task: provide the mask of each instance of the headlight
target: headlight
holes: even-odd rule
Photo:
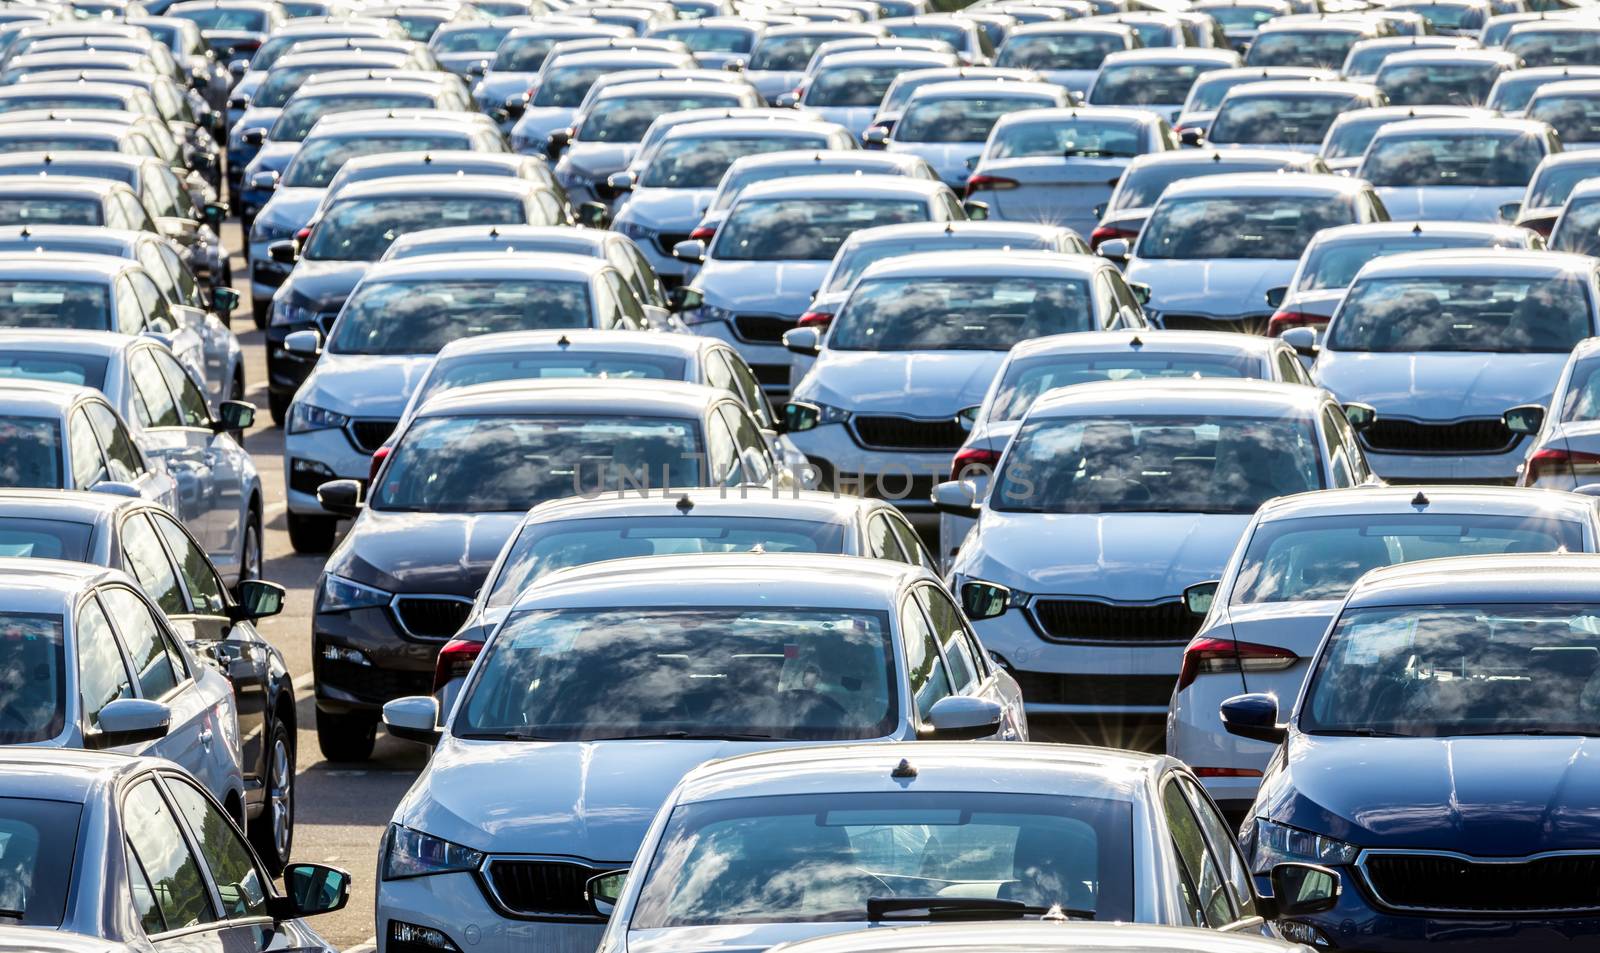
[[[966,576],[955,573],[952,577],[952,589],[959,597],[963,586],[970,582],[974,582],[997,586],[1008,589],[1010,596],[1007,602],[1007,609],[1023,608],[1034,598],[1034,594],[979,578]]]
[[[1332,865],[1353,864],[1361,848],[1332,838],[1258,818],[1254,832],[1253,871],[1258,874],[1266,874],[1278,863],[1292,862]]]
[[[286,429],[288,434],[292,434],[331,429],[341,429],[349,424],[350,420],[348,416],[301,401],[297,401],[291,406]]]
[[[631,221],[613,222],[611,229],[632,239],[653,239],[655,232],[652,228]]]
[[[382,879],[391,880],[453,872],[469,872],[479,868],[484,858],[484,853],[400,825],[390,824],[386,836],[382,864]]]
[[[563,188],[570,191],[578,186],[587,182],[588,178],[568,166],[562,166],[558,165],[554,173],[556,179]]]
[[[829,405],[818,402],[812,402],[820,409],[821,413],[819,424],[836,424],[843,423],[849,420],[852,414],[850,410]]]
[[[718,321],[731,324],[735,316],[735,311],[704,303],[700,307],[682,312],[679,316],[685,325],[693,326]]]
[[[272,304],[270,323],[277,325],[311,324],[316,320],[317,312],[303,301],[290,297],[274,297]]]
[[[389,604],[393,597],[391,593],[355,582],[330,573],[324,575],[318,602],[318,611],[331,612],[348,611],[356,609],[380,607]]]

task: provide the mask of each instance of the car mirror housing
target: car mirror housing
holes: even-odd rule
[[[1318,333],[1315,328],[1307,327],[1295,327],[1284,331],[1279,337],[1300,355],[1309,357],[1314,356],[1319,352]]]
[[[396,738],[432,746],[438,743],[442,735],[438,724],[439,714],[438,700],[430,696],[411,696],[389,701],[383,706],[382,717],[386,730]]]
[[[1335,907],[1342,892],[1341,876],[1332,869],[1318,865],[1292,862],[1275,865],[1270,871],[1277,916],[1282,917],[1300,916],[1325,912]]]
[[[212,307],[218,313],[224,315],[231,314],[238,306],[240,299],[238,292],[231,288],[225,287],[217,287],[212,290]]]
[[[1199,147],[1205,144],[1205,135],[1200,129],[1183,129],[1179,134],[1180,141],[1184,146],[1191,147]]]
[[[778,429],[782,433],[796,433],[815,429],[821,422],[821,408],[814,404],[802,401],[789,401],[782,405]]]
[[[1275,309],[1281,306],[1287,295],[1288,291],[1287,286],[1278,286],[1268,289],[1264,294],[1264,298],[1267,305]]]
[[[935,509],[944,513],[971,518],[977,513],[978,505],[974,485],[967,481],[954,480],[937,483],[934,487],[931,496]]]
[[[277,919],[281,920],[333,912],[343,908],[348,901],[350,875],[342,869],[316,863],[291,863],[284,869],[283,878],[286,896],[272,898],[269,902],[269,912]]]
[[[91,491],[139,499],[142,495],[139,488],[132,483],[106,480],[98,483],[91,487]]]
[[[290,353],[309,356],[314,356],[320,353],[321,343],[320,333],[313,329],[305,329],[298,331],[294,331],[284,337],[284,349]]]
[[[1121,261],[1127,259],[1131,250],[1127,239],[1111,238],[1102,242],[1096,251],[1100,256],[1115,261]]]
[[[572,129],[561,129],[550,133],[546,140],[545,153],[551,161],[557,160],[570,142],[573,134]]]
[[[782,339],[785,348],[794,353],[806,356],[815,356],[820,352],[821,340],[817,327],[797,327],[784,332]]]
[[[1377,421],[1377,411],[1370,405],[1358,402],[1350,402],[1343,405],[1343,410],[1346,418],[1353,429],[1359,432],[1369,428]]]
[[[707,250],[706,242],[699,239],[690,239],[678,242],[672,248],[673,257],[684,262],[697,264],[704,262]]]
[[[605,185],[606,189],[616,194],[626,193],[632,191],[635,185],[635,175],[631,172],[625,170],[613,173],[606,178]]]
[[[219,405],[217,418],[212,422],[212,429],[217,433],[230,432],[239,433],[253,425],[256,412],[256,406],[249,402],[234,400],[225,400]]]
[[[247,579],[238,582],[236,596],[237,602],[229,613],[234,622],[253,621],[279,614],[282,610],[286,597],[286,589],[279,584],[257,579]]]
[[[295,246],[295,242],[291,240],[282,240],[268,244],[268,256],[274,263],[292,265],[298,260],[298,253]]]
[[[591,228],[604,229],[609,223],[609,211],[604,204],[597,202],[582,202],[574,211],[574,216],[578,224]]]
[[[123,698],[108,702],[99,712],[97,728],[86,733],[84,738],[85,746],[92,749],[111,748],[157,740],[168,735],[171,719],[171,709],[165,704],[147,699]]]
[[[888,131],[881,127],[872,127],[864,131],[861,136],[863,147],[867,149],[884,149],[889,139]]]
[[[1007,588],[997,584],[982,581],[969,581],[962,585],[960,595],[963,609],[969,620],[974,622],[997,617],[1004,613],[1011,600],[1011,591]]]
[[[625,887],[628,873],[628,869],[619,869],[605,872],[587,879],[584,889],[585,898],[596,915],[608,919],[614,910],[616,903]]]
[[[244,144],[254,147],[260,147],[266,140],[267,130],[259,128],[254,128],[244,131],[241,136],[241,139]]]
[[[1498,209],[1498,214],[1501,219],[1506,222],[1514,222],[1521,212],[1522,204],[1519,200],[1501,204]]]
[[[1534,435],[1541,429],[1546,416],[1546,409],[1541,405],[1532,404],[1515,407],[1502,414],[1502,421],[1508,430],[1517,435]]]
[[[1258,693],[1235,695],[1220,704],[1221,719],[1226,732],[1241,737],[1276,744],[1281,743],[1287,735],[1287,726],[1278,722],[1278,701],[1273,695]]]
[[[1004,710],[1001,705],[991,699],[974,696],[950,695],[934,703],[928,714],[928,726],[923,737],[939,740],[972,740],[996,734],[1001,728],[1004,717]]]
[[[1220,581],[1212,580],[1192,585],[1183,590],[1185,606],[1192,615],[1199,617],[1204,617],[1209,613],[1215,599]]]
[[[355,517],[363,506],[361,481],[350,479],[341,479],[323,483],[317,490],[317,499],[324,509],[333,514],[343,517]]]
[[[966,213],[969,220],[978,221],[983,221],[989,218],[990,212],[988,204],[983,202],[969,199],[963,203],[963,209]]]
[[[970,405],[957,411],[954,417],[955,422],[965,431],[970,433],[976,424],[982,405]]]

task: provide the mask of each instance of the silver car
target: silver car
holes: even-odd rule
[[[1520,485],[1572,489],[1600,482],[1600,399],[1600,377],[1595,373],[1600,367],[1596,356],[1600,341],[1588,338],[1574,348],[1557,384],[1548,409],[1537,423],[1537,431],[1528,448],[1518,479]],[[1538,408],[1528,407],[1521,410],[1539,417]]]
[[[1196,80],[1208,73],[1226,69],[1235,69],[1243,65],[1239,55],[1229,50],[1190,48],[1154,48],[1119,52],[1107,56],[1087,97],[1088,105],[1136,108],[1151,111],[1170,123],[1176,123]]]
[[[1581,152],[1549,154],[1536,168],[1520,201],[1507,203],[1500,210],[1501,218],[1532,230],[1549,239],[1555,223],[1574,188],[1585,184],[1588,180],[1600,178],[1600,151],[1589,150]]]
[[[1434,49],[1395,53],[1385,59],[1373,82],[1393,105],[1434,105],[1483,106],[1497,78],[1523,66],[1520,58],[1505,51],[1473,49],[1449,50]]]
[[[890,134],[914,92],[927,85],[955,81],[1044,82],[1044,75],[1035,70],[986,67],[956,66],[903,71],[895,78],[884,95],[871,124],[863,135],[863,142],[876,137],[874,130],[880,130],[885,135]]]
[[[1392,218],[1500,222],[1504,205],[1519,200],[1539,163],[1548,155],[1563,150],[1563,141],[1551,126],[1536,119],[1418,119],[1388,124],[1376,132],[1355,175],[1373,184]]]
[[[862,135],[871,123],[890,85],[898,74],[905,71],[933,68],[948,68],[960,65],[955,53],[927,50],[886,48],[854,50],[829,56],[805,81],[795,104],[818,113],[826,120],[840,124],[857,136]]]
[[[1106,57],[1114,53],[1139,48],[1143,45],[1136,31],[1127,25],[1106,21],[1070,21],[1062,23],[1042,23],[1023,26],[1010,32],[995,57],[995,66],[1038,70],[1048,80],[1069,90],[1081,100],[1092,86]]]
[[[774,953],[977,953],[997,945],[1046,953],[1147,953],[1158,950],[1173,953],[1303,953],[1310,947],[1294,946],[1267,938],[1173,927],[1125,923],[1106,923],[1025,921],[1018,923],[941,923],[896,927],[886,925],[844,934],[829,934],[803,941],[789,942],[773,948]],[[1226,844],[1227,832],[1207,827],[1216,845]],[[1253,0],[1248,6],[1282,5],[1280,0]],[[1229,0],[1220,0],[1229,7],[1214,5],[1207,8],[1211,14],[1235,5]],[[1256,897],[1258,908],[1266,898]]]
[[[1059,109],[1073,104],[1070,96],[1063,88],[1044,82],[962,80],[924,85],[912,94],[891,133],[880,141],[869,135],[866,141],[892,152],[910,153],[925,159],[953,189],[965,189],[997,122],[1007,116],[1031,111]]]
[[[686,49],[639,49],[628,41],[618,41],[618,45],[608,44],[597,49],[584,44],[573,44],[572,53],[553,47],[537,76],[525,86],[526,103],[508,132],[513,150],[523,154],[546,154],[551,134],[571,126],[578,110],[598,81],[604,77],[630,71],[692,69],[696,63]],[[512,112],[518,111],[512,100]]]
[[[1579,79],[1600,79],[1600,66],[1574,65],[1560,65],[1519,69],[1502,75],[1496,81],[1485,104],[1487,108],[1496,110],[1507,116],[1517,116],[1522,114],[1533,95],[1545,85]]]
[[[1541,86],[1529,100],[1524,115],[1529,119],[1548,122],[1559,135],[1563,149],[1578,150],[1600,148],[1600,80],[1570,80]]]
[[[774,102],[784,93],[796,93],[807,66],[819,46],[826,42],[847,38],[884,37],[888,32],[877,23],[828,23],[816,22],[787,24],[769,28],[754,49],[744,71],[747,78],[768,101]]]
[[[486,71],[473,88],[473,97],[479,108],[486,114],[505,107],[526,108],[529,91],[553,48],[561,42],[592,39],[620,39],[634,35],[627,28],[590,21],[557,22],[552,20],[518,26],[503,38],[491,58]]]
[[[585,880],[630,863],[663,800],[686,772],[707,760],[776,747],[795,757],[803,746],[840,741],[911,741],[919,737],[1024,739],[1027,727],[1014,681],[988,659],[955,603],[928,569],[887,560],[842,556],[761,552],[610,560],[554,573],[522,593],[479,657],[442,732],[433,697],[398,699],[385,706],[385,725],[396,736],[438,744],[428,765],[397,809],[380,852],[377,909],[379,951],[399,951],[398,941],[424,929],[460,945],[462,923],[480,924],[480,953],[524,950],[529,941],[571,949],[599,940],[606,921],[585,901]],[[639,662],[616,665],[619,653]]]
[[[1407,35],[1383,37],[1360,41],[1351,47],[1340,69],[1340,73],[1345,80],[1360,82],[1372,82],[1390,56],[1422,50],[1449,49],[1472,49],[1477,47],[1476,42],[1468,38],[1431,35]]]
[[[1340,76],[1335,70],[1300,67],[1257,67],[1215,70],[1198,77],[1191,86],[1189,94],[1173,124],[1186,145],[1201,145],[1225,95],[1234,87],[1258,82],[1281,80],[1337,80]]]

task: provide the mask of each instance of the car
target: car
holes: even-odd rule
[[[551,48],[542,68],[526,86],[520,99],[515,93],[507,99],[508,114],[518,113],[508,131],[513,151],[525,154],[543,155],[547,153],[550,134],[570,127],[593,87],[603,77],[636,70],[674,70],[695,68],[696,62],[686,49],[640,49],[630,40],[603,41],[606,45],[595,48],[587,41],[560,44]],[[570,53],[562,48],[570,46],[578,47]]]
[[[396,4],[391,6],[377,5],[366,8],[365,12],[386,17],[399,23],[411,39],[426,44],[443,25],[454,23],[482,23],[485,19],[473,5]]]
[[[1592,422],[1596,417],[1594,394],[1600,380],[1593,377],[1596,366],[1594,341],[1584,340],[1574,348],[1561,374],[1548,408],[1537,423],[1535,436],[1527,451],[1518,475],[1518,485],[1575,490],[1596,483],[1596,463],[1600,458],[1593,450],[1595,428]]]
[[[1367,148],[1379,130],[1393,123],[1415,119],[1435,119],[1452,118],[1468,122],[1499,117],[1487,109],[1452,106],[1389,106],[1354,109],[1340,113],[1329,126],[1318,152],[1331,170],[1346,174],[1355,174],[1359,168]]]
[[[1145,310],[1152,324],[1170,329],[1263,329],[1271,314],[1265,292],[1288,282],[1310,238],[1323,228],[1386,221],[1388,216],[1372,187],[1362,180],[1337,175],[1257,173],[1235,173],[1172,183],[1163,192],[1127,259],[1126,278],[1153,288]],[[1113,259],[1128,256],[1130,243],[1123,238],[1103,240],[1098,252]]]
[[[1540,237],[1529,229],[1508,225],[1449,221],[1407,221],[1338,226],[1319,231],[1307,245],[1293,276],[1282,289],[1269,289],[1268,295],[1280,300],[1266,327],[1268,336],[1278,336],[1295,327],[1325,328],[1360,269],[1370,261],[1389,255],[1446,248],[1539,250],[1545,245]]]
[[[786,348],[817,357],[784,411],[789,437],[822,473],[823,486],[891,500],[926,525],[934,517],[928,493],[949,468],[950,455],[961,445],[967,425],[1009,349],[1019,342],[1048,334],[1145,327],[1137,296],[1110,263],[1092,256],[1010,251],[930,251],[868,265],[831,322],[800,327],[783,335]]]
[[[824,67],[828,66],[836,56],[869,51],[883,51],[893,53],[954,53],[954,49],[943,39],[884,36],[880,37],[865,37],[830,40],[817,47],[806,67],[805,73],[794,95],[801,96],[808,85]],[[787,105],[789,97],[781,95],[774,105]]]
[[[1167,751],[1191,765],[1228,815],[1241,818],[1256,796],[1258,782],[1272,755],[1272,745],[1227,734],[1216,715],[1220,703],[1242,692],[1273,692],[1284,710],[1293,708],[1321,641],[1347,592],[1367,571],[1421,559],[1503,553],[1593,552],[1600,539],[1593,500],[1575,494],[1497,487],[1427,486],[1324,491],[1279,498],[1260,507],[1218,582],[1197,585],[1198,600],[1212,599],[1201,628],[1188,645],[1167,724]]]
[[[510,32],[518,27],[532,25],[533,21],[514,17],[486,20],[461,19],[457,21],[441,23],[428,39],[428,46],[442,67],[463,77],[474,78],[485,74],[499,45]]]
[[[1552,857],[1583,865],[1595,847],[1590,786],[1575,782],[1595,719],[1583,696],[1592,657],[1596,556],[1578,554],[1522,554],[1427,560],[1374,570],[1351,587],[1318,651],[1299,699],[1281,723],[1276,699],[1259,693],[1236,696],[1221,705],[1223,725],[1234,735],[1278,744],[1241,832],[1242,846],[1254,872],[1282,862],[1311,859],[1358,884],[1323,913],[1298,916],[1290,934],[1311,943],[1340,934],[1342,949],[1422,950],[1427,930],[1494,930],[1472,941],[1484,951],[1521,949],[1535,935],[1548,948],[1582,949],[1597,928],[1591,900],[1563,893],[1561,881],[1546,887],[1542,877]],[[1443,799],[1453,807],[1444,814],[1430,808]],[[1551,826],[1554,815],[1571,821]]]
[[[1468,50],[1477,48],[1477,44],[1471,39],[1459,37],[1432,35],[1405,35],[1384,37],[1361,41],[1352,46],[1339,70],[1344,80],[1360,82],[1372,82],[1388,58],[1393,55],[1424,50]]]
[[[63,82],[19,81],[34,76],[33,72],[7,79],[6,72],[0,72],[0,113],[34,109],[101,109],[133,112],[163,118],[154,101],[147,92],[132,86],[91,81]]]
[[[893,154],[879,151],[832,150],[769,153],[742,157],[734,162],[725,173],[699,224],[690,235],[690,239],[709,242],[746,186],[754,183],[805,176],[849,174],[903,176],[930,181],[939,180],[936,172],[924,159],[906,154]]]
[[[670,254],[677,243],[688,239],[711,201],[728,167],[740,157],[783,151],[855,150],[855,138],[843,127],[833,123],[745,118],[684,123],[673,127],[654,147],[638,156],[634,168],[610,175],[602,193],[617,196],[618,208],[611,227],[636,242],[658,277],[680,284],[690,266]]]
[[[1592,178],[1600,177],[1600,154],[1589,152],[1554,153],[1545,157],[1536,168],[1520,201],[1508,203],[1500,209],[1501,218],[1530,229],[1548,239],[1564,205],[1575,187]]]
[[[1565,66],[1600,66],[1600,26],[1580,20],[1566,20],[1553,18],[1515,24],[1507,34],[1502,48],[1522,58],[1528,67]]]
[[[766,748],[779,748],[795,763],[808,746],[847,740],[872,741],[889,767],[901,756],[893,741],[938,736],[1007,740],[1027,737],[1012,679],[987,659],[955,604],[928,569],[882,559],[764,552],[613,560],[565,570],[524,591],[484,648],[444,729],[433,697],[396,700],[384,708],[389,732],[438,742],[434,755],[396,811],[381,854],[377,915],[380,949],[396,952],[395,936],[421,929],[458,937],[463,921],[488,924],[540,917],[519,926],[544,942],[588,943],[600,939],[606,921],[583,899],[586,878],[627,865],[653,827],[651,820],[683,773],[710,759]],[[484,930],[480,950],[510,950],[520,941]],[[545,677],[555,688],[536,697],[523,687]],[[618,651],[637,657],[639,665],[614,665]],[[621,697],[650,698],[644,705],[616,706]],[[552,624],[569,634],[550,644]],[[554,810],[563,822],[540,822]]]
[[[1595,187],[1596,183],[1585,181],[1574,187],[1563,205],[1551,231],[1550,248],[1557,251],[1593,256],[1600,248],[1600,190]]]
[[[1003,943],[1008,949],[1092,953],[1282,953],[1305,948],[1262,937],[1187,928],[1125,923],[1105,924],[1052,920],[1048,922],[1000,923],[939,923],[902,927],[882,927],[840,934],[826,934],[808,940],[785,943],[773,949],[788,953],[909,953],[913,949],[927,953],[946,953]],[[1239,3],[1240,7],[1266,4],[1271,0],[1255,0],[1254,4]],[[1213,4],[1205,9],[1213,14],[1224,8]],[[1258,908],[1266,898],[1256,898]]]
[[[328,759],[364,761],[371,753],[380,706],[396,697],[430,691],[437,651],[464,623],[483,577],[522,515],[540,501],[574,495],[598,495],[632,485],[647,488],[784,485],[788,475],[777,471],[760,431],[739,402],[723,389],[674,381],[580,379],[489,383],[441,391],[413,411],[370,480],[370,496],[356,480],[328,481],[317,494],[324,510],[358,519],[327,561],[319,581],[313,631],[319,745]],[[517,454],[522,465],[504,466],[506,454]]]
[[[842,39],[886,36],[887,32],[881,25],[865,23],[796,23],[770,27],[753,50],[744,70],[746,76],[767,101],[775,101],[780,95],[795,90],[817,48],[826,42]]]
[[[1600,80],[1568,80],[1539,87],[1528,101],[1524,114],[1528,119],[1547,121],[1559,134],[1563,148],[1578,150],[1600,148]]]
[[[680,40],[691,50],[699,64],[708,68],[725,69],[735,64],[744,65],[763,36],[764,28],[760,23],[737,16],[710,16],[697,18],[690,22],[670,24],[654,28],[649,35],[653,38]]]
[[[526,95],[550,51],[556,44],[568,40],[603,38],[622,38],[630,35],[626,28],[590,22],[557,23],[553,21],[519,26],[507,33],[490,57],[486,70],[473,89],[474,99],[480,109],[487,113],[497,108],[505,108],[509,101],[526,105]]]
[[[259,0],[186,0],[168,6],[162,15],[193,21],[201,30],[203,41],[221,59],[228,61],[231,70],[235,61],[249,58],[238,54],[254,52],[264,40],[285,23],[287,19],[277,5]]]
[[[1311,369],[1313,378],[1344,401],[1366,402],[1377,410],[1377,420],[1360,435],[1374,469],[1388,481],[1512,483],[1536,423],[1507,412],[1530,405],[1548,406],[1561,367],[1575,344],[1596,333],[1596,262],[1584,256],[1537,251],[1455,249],[1381,257],[1362,267],[1323,335],[1308,328],[1284,332],[1293,345],[1320,340]]]
[[[949,44],[966,66],[988,66],[996,52],[989,36],[975,20],[956,14],[930,13],[925,15],[879,17],[875,22],[884,27],[892,39],[924,39],[941,40]]]
[[[0,153],[29,153],[73,151],[89,151],[158,157],[169,164],[181,179],[189,172],[167,152],[168,147],[175,151],[177,146],[169,137],[166,143],[161,142],[165,125],[150,117],[102,110],[73,111],[80,115],[69,117],[60,116],[58,111],[0,114]],[[189,188],[192,202],[197,193],[193,179],[188,177],[184,182]],[[208,200],[202,196],[200,206]]]
[[[1281,0],[1200,0],[1190,8],[1209,16],[1222,28],[1229,47],[1242,54],[1253,40],[1261,25],[1273,19],[1291,13],[1289,5]]]
[[[0,826],[9,839],[15,924],[0,927],[0,947],[44,953],[81,953],[88,950],[131,951],[159,948],[163,944],[232,944],[241,951],[265,951],[287,945],[307,953],[333,953],[334,949],[299,918],[340,909],[347,899],[350,880],[343,871],[317,864],[293,863],[284,872],[287,896],[279,894],[271,874],[254,854],[229,812],[193,775],[168,760],[106,752],[68,752],[12,747],[0,762]],[[148,717],[122,720],[128,728],[148,728]],[[240,919],[257,920],[259,927],[239,928]]]
[[[1225,94],[1205,137],[1212,146],[1244,146],[1317,153],[1334,119],[1340,114],[1356,110],[1386,106],[1388,102],[1381,90],[1371,84],[1307,80],[1257,81],[1236,86]]]
[[[1031,69],[1040,72],[1049,81],[1068,89],[1081,100],[1092,86],[1106,57],[1111,54],[1139,48],[1143,45],[1136,31],[1128,25],[1105,21],[1074,22],[1027,24],[1012,31],[994,58],[997,67]]]
[[[1584,66],[1580,65],[1527,68],[1515,70],[1498,78],[1491,90],[1485,105],[1508,116],[1515,116],[1523,113],[1529,100],[1537,90],[1548,84],[1583,79],[1600,79],[1600,66]]]
[[[1045,82],[1021,82],[986,80],[962,80],[924,85],[913,92],[892,131],[881,137],[869,133],[864,139],[868,145],[880,146],[888,151],[910,153],[924,158],[953,189],[966,189],[998,121],[1009,116],[1044,111],[1057,112],[1073,103],[1067,93],[1059,87]]]
[[[1476,39],[1489,17],[1499,11],[1487,0],[1405,0],[1388,6],[1392,10],[1416,12],[1426,17],[1431,27],[1440,35],[1469,37]]]
[[[79,67],[84,64],[85,51],[79,50],[12,53],[7,60],[4,70],[0,72],[0,85],[14,85],[26,74]],[[93,61],[97,68],[114,70],[156,73],[157,67],[147,56],[138,52],[116,51],[97,52]],[[145,106],[150,106],[148,114],[155,115],[153,104],[145,101],[134,110],[143,112]],[[103,106],[90,106],[86,108],[114,108]]]
[[[1298,67],[1258,67],[1214,70],[1196,78],[1173,126],[1186,145],[1197,146],[1202,145],[1224,96],[1234,87],[1257,82],[1277,80],[1338,80],[1339,74],[1333,70]]]
[[[679,292],[680,318],[697,333],[712,335],[732,344],[745,358],[770,396],[787,393],[790,357],[782,342],[783,334],[797,325],[840,245],[854,230],[888,224],[958,221],[967,217],[954,193],[942,183],[904,176],[835,174],[798,177],[748,184],[711,240],[691,239],[674,247],[674,256],[701,266],[692,281]]]
[[[1088,105],[1147,109],[1170,123],[1176,123],[1195,81],[1201,76],[1218,70],[1239,68],[1243,63],[1238,54],[1229,50],[1192,48],[1154,48],[1116,52],[1107,56],[1086,99]]]
[[[862,135],[864,143],[868,138],[877,138],[872,130],[881,130],[886,136],[890,134],[914,92],[927,85],[956,81],[1042,82],[1044,75],[1034,70],[959,66],[904,71],[897,76],[886,91],[871,124]]]
[[[318,211],[303,240],[277,243],[268,249],[273,258],[294,268],[274,295],[267,333],[268,395],[275,422],[285,420],[289,403],[315,362],[315,354],[289,351],[284,344],[289,334],[303,330],[328,331],[352,289],[398,234],[449,224],[563,224],[562,210],[548,189],[534,182],[509,177],[422,175],[390,179],[376,179],[351,185]]]
[[[125,23],[145,29],[154,37],[167,45],[180,68],[187,73],[191,87],[217,116],[220,123],[211,132],[221,142],[226,132],[226,106],[228,90],[233,80],[225,63],[219,62],[204,44],[199,29],[192,22],[175,18],[133,16],[125,18]]]
[[[1436,105],[1483,106],[1497,78],[1521,67],[1522,61],[1513,54],[1494,50],[1461,50],[1435,49],[1394,53],[1386,58],[1372,82],[1383,92],[1391,105]]]
[[[309,52],[292,51],[277,59],[260,84],[251,92],[248,106],[234,125],[245,131],[254,128],[269,129],[291,96],[317,75],[347,69],[401,69],[415,66],[419,60],[409,51],[342,48]],[[233,156],[244,167],[254,156],[254,150],[247,148]]]
[[[120,86],[138,91],[149,96],[159,114],[169,125],[176,137],[199,158],[201,154],[210,153],[210,158],[202,161],[209,166],[205,174],[213,187],[221,182],[221,149],[218,142],[225,134],[220,113],[215,112],[200,95],[169,76],[122,71],[77,68],[31,74],[21,79],[25,86],[81,82]]]
[[[814,111],[827,121],[835,122],[850,130],[853,135],[861,136],[873,121],[877,110],[891,84],[899,73],[912,70],[956,67],[960,62],[954,53],[928,50],[883,48],[853,50],[832,55],[804,81],[795,102],[799,107]]]
[[[56,559],[0,557],[7,632],[15,633],[3,643],[8,669],[29,673],[7,688],[6,743],[47,748],[119,749],[125,754],[148,754],[181,764],[242,824],[245,819],[244,787],[239,764],[239,728],[230,681],[215,663],[196,657],[130,574],[100,566]],[[48,547],[48,532],[39,541]]]
[[[1027,410],[979,501],[972,480],[937,485],[933,496],[942,511],[978,519],[950,570],[952,586],[972,615],[989,615],[974,626],[1021,684],[1031,717],[1163,719],[1180,671],[1183,648],[1200,626],[1185,604],[1188,587],[1217,578],[1258,506],[1277,495],[1374,483],[1345,411],[1327,391],[1298,384],[1236,379],[1089,382],[1042,395]]]
[[[1338,70],[1358,42],[1391,35],[1391,29],[1376,21],[1329,17],[1325,19],[1312,18],[1282,17],[1263,24],[1245,54],[1245,66],[1305,67]]]
[[[983,148],[966,186],[968,200],[984,200],[989,217],[1012,221],[1039,222],[1071,228],[1080,234],[1091,234],[1099,219],[1096,209],[1105,204],[1130,161],[1138,156],[1177,151],[1181,142],[1165,120],[1144,109],[1109,107],[1034,109],[1001,117]]]
[[[1185,766],[1168,757],[1091,746],[901,743],[755,752],[708,763],[688,772],[663,805],[631,868],[590,883],[597,907],[612,912],[597,950],[608,953],[641,948],[653,936],[688,945],[736,928],[754,948],[821,947],[818,937],[863,930],[876,938],[896,923],[957,919],[1006,921],[1042,916],[1068,936],[1074,919],[1177,925],[1200,937],[1199,926],[1255,939],[1278,936],[1266,914],[1285,912],[1258,897],[1244,860],[1221,816]],[[1317,868],[1326,894],[1313,908],[1330,906],[1339,878]],[[1284,886],[1305,866],[1276,872]],[[989,925],[998,937],[1021,925]],[[721,859],[708,866],[708,850]]]

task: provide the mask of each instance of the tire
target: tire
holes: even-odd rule
[[[252,297],[251,302],[253,322],[257,330],[264,330],[268,324],[271,308],[271,298],[263,302]]]
[[[328,552],[332,547],[337,525],[337,518],[332,516],[301,515],[290,512],[286,514],[288,531],[292,547],[299,554],[319,554]]]
[[[374,747],[378,717],[370,713],[331,714],[318,709],[316,713],[316,723],[318,742],[322,753],[327,760],[337,762],[361,762],[370,758]]]
[[[265,800],[261,814],[250,824],[248,832],[250,841],[271,875],[277,876],[288,863],[293,844],[294,822],[294,790],[296,763],[294,747],[286,724],[275,716],[267,746],[263,780]]]
[[[261,578],[264,561],[264,550],[261,517],[258,504],[252,503],[248,516],[241,551],[239,582]]]
[[[268,400],[270,413],[275,425],[281,428],[285,424],[292,397],[287,395],[279,395],[269,391]]]

